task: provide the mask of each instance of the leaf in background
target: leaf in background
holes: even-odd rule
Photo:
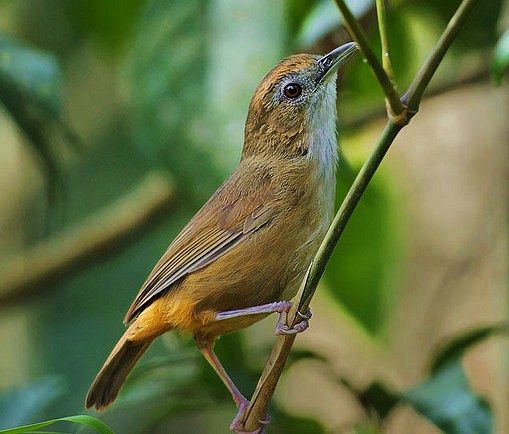
[[[371,383],[367,389],[361,392],[358,396],[359,401],[368,412],[368,414],[374,411],[378,416],[380,420],[383,420],[398,403],[400,399],[398,395],[392,391],[389,390],[386,386],[379,382],[376,381]]]
[[[59,398],[64,394],[64,386],[60,379],[53,377],[49,377],[14,390],[3,392],[0,396],[0,421],[3,426],[12,426],[19,425],[28,421],[36,420],[41,414]]]
[[[137,28],[134,43],[128,62],[127,86],[129,90],[135,140],[138,147],[152,163],[169,169],[177,184],[177,190],[196,204],[202,202],[222,180],[223,174],[209,164],[208,151],[215,148],[214,138],[204,118],[203,109],[206,91],[204,74],[207,68],[206,20],[207,12],[202,2],[195,0],[178,0],[169,2],[165,0],[153,0],[148,2]]]
[[[281,433],[323,434],[327,433],[322,424],[312,418],[294,415],[281,410],[280,408],[274,406],[272,413],[272,419],[270,425],[270,432]]]
[[[322,355],[312,350],[296,348],[291,351],[287,360],[285,369],[289,369],[292,365],[300,361],[305,359],[309,360],[313,360],[326,361],[326,358]]]
[[[63,2],[63,6],[68,14],[74,30],[97,39],[107,48],[111,51],[115,51],[125,45],[142,8],[147,0],[74,0],[71,2]]]
[[[4,430],[0,430],[0,434],[23,434],[29,432],[37,431],[40,429],[58,422],[70,422],[89,427],[93,429],[100,434],[115,434],[107,425],[95,418],[85,415],[75,415],[77,416],[72,416],[55,419],[39,423]]]
[[[398,186],[390,179],[389,167],[382,167],[374,178],[351,218],[337,247],[334,251],[325,273],[325,287],[337,301],[347,308],[350,313],[370,332],[375,334],[383,327],[386,317],[392,310],[387,303],[395,299],[394,292],[397,288],[397,282],[399,270],[399,259],[403,253],[402,220],[404,205],[401,201]],[[339,204],[351,185],[350,174],[344,170],[338,172],[337,196],[336,203]],[[345,149],[345,154],[351,153],[351,149]],[[358,147],[355,152],[360,154]]]
[[[465,23],[464,29],[459,33],[452,46],[452,50],[461,52],[491,48],[497,37],[497,24],[502,8],[503,0],[492,0],[490,1],[477,4]],[[416,13],[424,13],[431,12],[434,16],[427,19],[433,20],[434,24],[438,24],[443,28],[453,15],[457,8],[459,3],[455,1],[433,0],[428,0],[424,2],[407,2],[410,3],[415,3]]]
[[[398,392],[391,390],[385,385],[379,381],[373,381],[365,390],[360,390],[350,383],[348,379],[344,378],[340,378],[339,381],[357,400],[364,409],[366,415],[375,416],[374,420],[378,422],[382,422],[396,405],[400,402],[401,398]],[[368,429],[371,427],[362,425],[360,427]]]
[[[60,67],[56,59],[52,54],[26,46],[5,36],[0,35],[0,101],[6,108],[14,120],[25,134],[42,162],[48,186],[48,195],[50,200],[55,201],[58,192],[62,193],[64,186],[61,179],[61,172],[58,159],[52,145],[54,127],[58,129],[69,142],[76,143],[77,138],[62,119],[61,93],[63,82]]]
[[[380,434],[380,431],[375,428],[374,426],[367,424],[356,424],[353,429],[355,434]]]
[[[508,28],[502,36],[501,36],[496,45],[493,52],[491,67],[491,74],[493,82],[497,85],[501,84],[503,76],[505,72],[509,67],[509,30]]]
[[[342,25],[342,17],[338,9],[333,0],[320,0],[305,19],[297,35],[296,42],[299,46],[307,47],[313,44],[330,32],[338,28]],[[373,6],[374,0],[347,0],[346,2],[353,14],[357,17],[363,16]]]
[[[467,349],[485,339],[496,334],[509,333],[509,324],[498,324],[496,325],[486,326],[473,329],[451,339],[437,350],[433,356],[430,367],[430,372],[435,373],[449,363],[454,359],[459,359]]]
[[[282,5],[269,0],[255,2],[243,0],[229,4],[219,1],[204,2],[196,0],[153,0],[148,3],[138,28],[134,46],[129,61],[128,87],[131,95],[133,124],[138,146],[151,161],[168,168],[176,180],[180,192],[196,204],[202,203],[232,170],[239,158],[243,139],[243,128],[250,97],[261,78],[280,58],[282,52],[284,28]]]
[[[485,400],[474,393],[470,388],[460,361],[456,359],[436,372],[430,379],[414,388],[404,392],[402,396],[402,400],[413,407],[418,413],[432,422],[447,434],[487,434],[492,433],[492,416],[489,404]]]
[[[251,97],[262,78],[288,53],[285,41],[285,24],[283,2],[271,0],[237,0],[233,3],[222,0],[211,0],[209,8],[208,61],[208,69],[206,73],[207,96],[204,102],[208,121],[213,127],[213,134],[218,146],[212,154],[214,164],[229,173],[236,165],[239,159],[244,137],[244,126]]]

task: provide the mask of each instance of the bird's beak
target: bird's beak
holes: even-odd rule
[[[358,45],[354,42],[349,42],[333,50],[329,53],[318,59],[318,62],[322,68],[322,73],[319,79],[320,82],[326,81],[333,76],[336,71],[341,67],[347,63],[350,59],[358,50]]]

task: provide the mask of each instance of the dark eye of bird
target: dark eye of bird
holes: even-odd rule
[[[301,95],[302,91],[302,86],[296,83],[291,83],[287,85],[286,85],[283,90],[284,94],[287,98],[293,99],[297,98]]]

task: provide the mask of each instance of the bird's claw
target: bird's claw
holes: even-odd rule
[[[266,419],[258,421],[262,426],[256,430],[248,432],[243,430],[241,422],[250,403],[247,399],[239,404],[239,410],[237,414],[232,422],[230,426],[230,431],[237,434],[265,434],[266,430],[266,426],[269,424],[271,419],[269,415],[266,416]]]
[[[297,315],[303,319],[291,328],[286,324],[287,320],[287,312],[281,312],[279,319],[276,325],[275,332],[276,335],[289,335],[294,334],[301,333],[306,330],[309,326],[309,320],[312,316],[311,310],[308,308],[305,314],[297,311]]]

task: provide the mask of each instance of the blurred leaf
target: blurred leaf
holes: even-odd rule
[[[205,78],[207,67],[207,10],[199,0],[152,0],[147,4],[136,31],[136,36],[129,62],[128,86],[130,90],[135,141],[145,156],[155,164],[168,168],[176,180],[178,190],[196,204],[201,203],[223,179],[224,174],[210,164],[210,151],[216,151],[214,137],[204,115],[205,97],[207,93]]]
[[[4,35],[0,35],[0,75],[2,86],[2,98],[8,90],[3,87],[8,83],[24,96],[28,97],[30,103],[36,105],[33,109],[37,108],[54,117],[59,117],[61,113],[61,90],[63,82],[59,64],[52,54],[26,46]],[[12,104],[17,103],[7,98],[8,103]]]
[[[385,385],[377,380],[373,382],[364,390],[359,390],[345,378],[340,378],[339,381],[357,400],[364,409],[366,414],[370,416],[377,416],[373,419],[376,421],[383,421],[394,407],[399,403],[401,399],[399,393],[390,389]],[[362,425],[358,428],[368,429],[371,427]],[[368,430],[367,432],[372,432]]]
[[[55,57],[50,53],[25,46],[20,43],[5,36],[0,35],[0,101],[6,108],[14,120],[25,134],[42,162],[48,185],[48,193],[51,200],[55,199],[58,192],[62,192],[64,186],[61,179],[61,172],[58,159],[51,144],[54,139],[52,132],[55,127],[72,143],[76,143],[77,139],[73,132],[68,128],[62,118],[61,94],[63,82],[60,67]]]
[[[283,5],[267,0],[254,2],[244,0],[231,3],[211,0],[205,8],[203,2],[196,0],[179,0],[173,1],[153,0],[148,3],[137,30],[137,35],[129,62],[128,86],[131,93],[133,124],[137,145],[152,162],[168,168],[176,180],[178,188],[190,203],[201,204],[225,178],[237,164],[242,145],[244,124],[250,97],[259,81],[281,56],[284,39]]]
[[[0,430],[0,433],[7,434],[23,434],[27,432],[32,432],[58,422],[70,422],[89,427],[101,434],[114,434],[114,432],[105,424],[99,420],[87,415],[75,415],[77,416],[72,416],[55,419],[39,423],[4,430]]]
[[[473,329],[451,339],[437,350],[433,356],[431,361],[430,372],[434,373],[438,371],[455,359],[460,359],[464,352],[472,346],[487,338],[496,334],[507,333],[509,332],[509,324],[498,324],[496,325],[486,326]]]
[[[315,360],[326,361],[326,358],[322,355],[314,351],[306,349],[298,349],[296,348],[291,351],[287,360],[286,365],[286,369],[287,369],[294,364],[302,360],[307,359]]]
[[[17,389],[10,391],[3,392],[0,396],[0,420],[3,426],[12,426],[21,424],[36,419],[45,410],[64,394],[64,387],[61,379],[50,377]]]
[[[273,415],[270,425],[270,430],[275,432],[291,434],[295,433],[316,434],[325,434],[325,429],[320,423],[312,418],[292,415],[282,411],[278,408],[274,408]]]
[[[354,433],[357,434],[380,434],[380,431],[378,430],[373,426],[368,424],[359,424],[354,426]]]
[[[492,416],[489,404],[482,398],[473,393],[470,388],[460,361],[457,359],[444,366],[425,382],[414,388],[404,392],[402,396],[402,400],[413,407],[417,412],[432,422],[447,434],[488,434],[492,432]]]
[[[64,4],[73,24],[73,28],[86,35],[99,40],[104,45],[111,50],[115,50],[122,47],[128,39],[143,7],[147,0],[110,0],[106,1],[98,0],[74,0],[71,2],[64,2]]]
[[[496,45],[493,52],[491,68],[493,82],[497,85],[501,84],[503,76],[505,72],[509,67],[509,29],[507,29],[505,33],[501,36]]]
[[[304,21],[315,7],[320,0],[285,0],[285,21],[287,25],[287,30],[290,42],[295,42],[297,34],[299,33]]]
[[[497,38],[497,22],[501,12],[503,0],[493,0],[477,4],[465,23],[463,31],[459,33],[452,47],[453,51],[459,51],[464,52],[479,49],[485,49],[490,48]],[[460,2],[454,1],[432,0],[428,0],[425,2],[415,2],[416,8],[421,9],[422,13],[432,12],[434,16],[432,19],[443,28],[453,15],[458,7]]]
[[[358,399],[365,409],[369,412],[374,411],[378,416],[380,420],[383,420],[389,413],[399,402],[399,396],[391,391],[384,385],[376,381],[371,383],[367,389],[359,394]]]
[[[310,46],[330,32],[342,26],[343,20],[341,14],[333,0],[320,0],[305,19],[297,36],[297,44],[304,47]],[[357,17],[363,16],[374,4],[374,0],[347,0],[346,2],[353,14]]]
[[[387,168],[382,168],[375,177],[357,207],[344,232],[342,239],[333,253],[325,273],[325,288],[333,295],[334,299],[346,307],[365,328],[372,333],[376,333],[384,325],[385,317],[391,310],[386,304],[388,300],[395,299],[391,295],[396,288],[395,281],[398,271],[398,259],[402,254],[401,229],[400,220],[402,216],[397,187],[392,182],[386,172]],[[350,174],[344,170],[339,172],[336,203],[339,204],[351,185]]]

